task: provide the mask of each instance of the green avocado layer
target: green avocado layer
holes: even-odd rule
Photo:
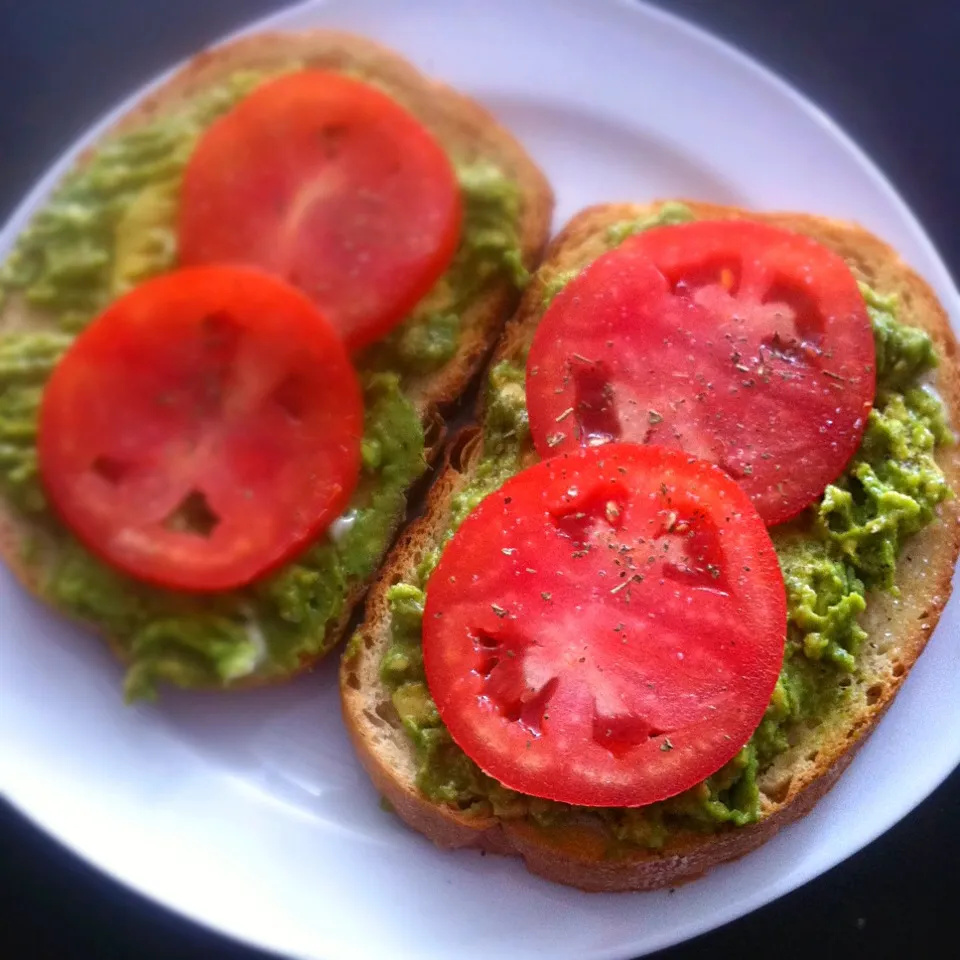
[[[421,620],[429,577],[439,558],[439,549],[424,556],[415,582],[399,583],[389,590],[392,640],[381,661],[381,677],[417,753],[417,785],[428,798],[472,815],[530,819],[543,827],[588,814],[605,826],[611,855],[628,848],[659,848],[675,829],[713,830],[724,824],[739,826],[754,822],[759,814],[758,772],[787,747],[790,729],[840,704],[849,688],[843,679],[855,670],[855,656],[866,635],[857,620],[868,604],[868,589],[895,589],[895,563],[904,539],[934,520],[936,505],[951,493],[933,455],[935,446],[953,441],[939,400],[922,386],[925,375],[938,363],[933,344],[925,332],[897,323],[895,301],[863,288],[877,347],[879,387],[861,446],[844,473],[802,520],[771,530],[788,593],[788,631],[783,667],[764,720],[734,760],[699,785],[673,798],[640,809],[584,809],[519,794],[491,779],[456,745],[440,719],[425,682],[421,644]],[[484,451],[468,486],[454,497],[447,541],[474,506],[518,471],[531,450],[522,367],[504,361],[491,370],[484,427]],[[607,234],[610,247],[640,230],[693,218],[686,208],[672,203],[650,218],[616,225]],[[573,275],[571,271],[546,286],[544,306]]]
[[[173,115],[112,138],[66,179],[19,237],[0,274],[0,295],[21,298],[37,316],[30,329],[0,335],[0,492],[35,530],[23,557],[36,568],[43,596],[58,608],[86,620],[120,643],[130,662],[125,691],[130,699],[153,696],[159,680],[183,686],[228,686],[247,677],[283,676],[327,649],[332,639],[329,629],[342,614],[346,592],[373,574],[404,516],[407,490],[426,470],[423,426],[409,395],[414,379],[441,369],[456,354],[463,311],[485,284],[506,277],[521,287],[526,281],[518,235],[520,197],[516,185],[489,161],[452,157],[465,203],[464,229],[453,264],[406,321],[356,360],[366,406],[361,479],[347,510],[314,545],[275,573],[245,589],[202,598],[156,588],[128,578],[89,554],[49,511],[38,476],[36,445],[38,411],[46,379],[74,338],[112,298],[176,264],[176,201],[183,170],[196,142],[207,126],[263,81],[300,66],[294,63],[274,72],[238,72]]]

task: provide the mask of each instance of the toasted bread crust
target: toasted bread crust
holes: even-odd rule
[[[200,53],[139,102],[77,159],[77,168],[87,162],[101,142],[175,112],[207,88],[239,69],[265,69],[295,60],[309,67],[357,71],[375,81],[418,117],[452,155],[463,162],[487,157],[518,185],[520,197],[519,238],[524,266],[531,271],[538,265],[548,240],[553,208],[553,193],[545,177],[517,140],[480,105],[442,83],[430,79],[397,54],[365,38],[335,31],[317,30],[298,33],[266,33],[250,35]],[[409,394],[421,417],[427,439],[426,454],[428,465],[436,459],[446,432],[444,414],[465,389],[482,364],[519,297],[512,282],[505,280],[490,285],[461,316],[461,333],[456,354],[439,372],[410,381]],[[40,572],[24,563],[22,547],[30,533],[30,522],[0,498],[0,555],[25,588],[43,598]],[[309,670],[340,641],[356,605],[362,600],[369,583],[355,583],[346,596],[343,611],[336,623],[328,626],[322,652],[302,663],[297,673]],[[39,321],[15,297],[0,310],[0,332],[34,326]],[[252,676],[232,685],[231,689],[286,681],[290,676]],[[127,660],[122,638],[104,637],[121,662]],[[396,517],[395,530],[404,518]]]
[[[367,600],[366,619],[340,666],[343,716],[356,751],[376,787],[404,821],[442,847],[468,847],[521,856],[529,870],[548,879],[590,891],[647,890],[689,882],[720,863],[739,858],[770,839],[779,829],[807,814],[841,775],[893,700],[928,639],[951,592],[951,578],[960,548],[960,504],[957,497],[940,505],[940,519],[910,539],[898,564],[899,598],[873,593],[861,623],[869,634],[858,658],[858,672],[846,708],[833,712],[772,764],[761,779],[761,820],[750,826],[721,830],[711,835],[677,832],[660,851],[639,850],[617,859],[605,859],[602,838],[590,827],[542,829],[529,822],[470,817],[427,800],[416,787],[412,748],[404,733],[389,724],[389,710],[377,710],[388,698],[378,679],[379,662],[389,638],[390,618],[386,592],[393,583],[411,578],[422,554],[437,544],[448,526],[451,497],[466,484],[480,448],[474,431],[453,442],[445,470],[430,494],[424,516],[402,535]],[[758,214],[740,209],[685,201],[698,218],[750,218],[813,236],[845,257],[855,275],[881,292],[898,294],[902,321],[925,329],[935,340],[941,359],[936,384],[954,426],[960,426],[960,378],[956,340],[944,310],[927,284],[887,245],[858,226],[809,215],[786,213]],[[502,338],[493,362],[519,355],[532,336],[540,316],[545,285],[556,273],[585,266],[606,249],[602,236],[611,223],[648,214],[654,206],[618,205],[594,206],[576,215],[549,246],[544,262]],[[954,491],[960,492],[960,450],[955,446],[938,451],[937,459]]]

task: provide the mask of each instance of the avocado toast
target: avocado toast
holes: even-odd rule
[[[555,240],[494,355],[479,416],[483,429],[462,434],[448,450],[446,468],[431,493],[425,514],[400,540],[368,598],[365,622],[348,644],[340,671],[344,718],[355,747],[376,788],[401,818],[442,847],[469,847],[522,856],[530,870],[555,881],[597,891],[652,889],[691,880],[718,864],[745,854],[806,813],[835,782],[885,711],[921,652],[948,598],[960,541],[956,492],[960,487],[960,460],[947,423],[960,424],[960,387],[956,341],[936,297],[890,248],[859,227],[802,214],[761,215],[699,203],[610,206],[593,207],[576,216]],[[789,611],[785,663],[764,719],[738,757],[698,786],[650,807],[597,809],[555,803],[508,790],[480,770],[452,740],[425,685],[420,641],[425,591],[444,545],[478,502],[536,458],[528,432],[524,368],[534,331],[552,297],[587,265],[637,231],[693,219],[754,219],[813,237],[845,259],[864,293],[876,343],[877,393],[863,440],[844,474],[800,518],[771,531],[785,581]]]
[[[281,681],[313,665],[334,646],[403,519],[409,488],[427,472],[445,433],[443,413],[469,382],[516,302],[528,271],[535,267],[547,239],[552,208],[551,188],[519,144],[474,102],[425,77],[399,57],[369,41],[337,32],[251,35],[199,55],[137,105],[81,157],[17,241],[1,275],[4,298],[0,319],[0,553],[26,587],[51,605],[101,632],[128,669],[125,693],[132,698],[152,695],[158,682],[217,689]],[[53,516],[39,480],[36,449],[37,415],[45,381],[78,332],[114,297],[176,265],[175,223],[181,175],[197,140],[212,123],[267,80],[305,68],[321,68],[366,82],[396,99],[426,127],[449,155],[462,191],[464,214],[459,246],[448,270],[399,327],[355,357],[366,404],[361,479],[345,514],[306,552],[251,587],[202,598],[139,583],[92,557]]]

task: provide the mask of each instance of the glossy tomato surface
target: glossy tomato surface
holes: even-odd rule
[[[235,263],[251,265],[273,272],[303,290],[327,315],[352,351],[379,338],[405,317],[448,267],[459,241],[462,212],[461,196],[451,162],[429,130],[391,97],[367,83],[325,70],[302,70],[261,85],[204,133],[187,164],[180,196],[179,251],[181,264]]]
[[[272,276],[243,268],[207,267],[178,271],[150,281],[114,302],[77,339],[53,371],[43,397],[38,445],[42,479],[50,500],[68,527],[95,553],[132,576],[169,587],[195,591],[222,590],[249,582],[301,549],[344,509],[358,478],[363,417],[362,397],[355,372],[335,330],[305,295]]]
[[[813,239],[760,223],[732,220],[696,222],[654,229],[634,237],[596,260],[561,290],[540,322],[527,362],[527,393],[532,434],[541,456],[619,439],[675,447],[722,466],[748,493],[768,525],[787,520],[815,501],[843,470],[860,443],[875,391],[875,351],[871,325],[857,283],[843,259]]]
[[[661,447],[615,443],[557,456],[520,472],[480,503],[449,542],[428,584],[423,626],[424,663],[430,691],[453,738],[484,771],[508,787],[535,796],[587,806],[640,806],[670,797],[702,781],[736,755],[763,717],[781,666],[786,626],[785,590],[776,555],[765,525],[743,491],[716,466]]]

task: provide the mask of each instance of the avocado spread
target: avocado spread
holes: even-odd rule
[[[529,819],[544,828],[586,816],[603,825],[611,857],[636,848],[658,849],[676,829],[713,830],[724,824],[739,826],[754,822],[760,814],[758,772],[788,746],[792,727],[820,716],[844,698],[865,633],[858,623],[872,589],[895,590],[895,565],[902,541],[934,519],[936,505],[951,493],[933,455],[935,445],[953,442],[941,403],[922,383],[937,361],[933,343],[923,331],[897,323],[895,301],[863,288],[877,346],[878,382],[875,402],[860,448],[841,477],[801,519],[771,530],[788,595],[788,626],[783,667],[764,718],[751,739],[733,760],[698,786],[665,801],[637,809],[577,808],[513,792],[484,774],[453,741],[439,717],[425,681],[421,648],[421,623],[428,580],[440,553],[431,550],[419,563],[416,582],[399,583],[389,590],[392,640],[381,662],[381,679],[392,692],[393,705],[416,750],[419,788],[427,797],[471,815]],[[529,437],[522,358],[496,364],[489,379],[482,457],[466,487],[453,499],[447,540],[480,500],[535,458]],[[616,225],[606,235],[610,247],[642,229],[692,219],[689,209],[672,203],[653,216]],[[543,308],[576,270],[546,280]]]
[[[423,426],[409,395],[416,377],[436,371],[456,354],[464,308],[484,285],[505,276],[520,287],[526,280],[518,239],[519,191],[489,160],[452,158],[465,201],[464,229],[452,265],[405,322],[356,361],[366,403],[361,478],[347,510],[302,556],[245,589],[199,598],[142,584],[103,564],[82,547],[48,510],[37,471],[37,416],[45,381],[73,338],[117,295],[176,264],[176,202],[183,170],[197,140],[207,126],[260,83],[301,65],[292,62],[280,71],[236,73],[177,112],[110,139],[73,171],[18,239],[0,274],[0,297],[19,299],[30,314],[29,327],[0,335],[0,491],[34,529],[23,558],[36,570],[43,596],[60,609],[86,620],[118,643],[130,664],[125,687],[129,699],[153,696],[159,680],[185,686],[227,686],[248,676],[283,676],[326,649],[349,592],[373,573],[404,516],[407,490],[425,471]]]

